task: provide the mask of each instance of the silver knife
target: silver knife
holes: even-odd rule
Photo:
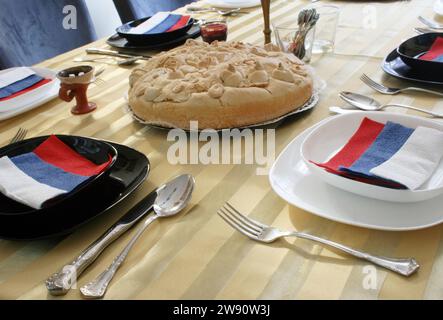
[[[80,274],[97,258],[106,247],[119,237],[152,210],[157,194],[157,189],[156,189],[138,203],[131,209],[118,221],[84,251],[74,260],[70,264],[66,265],[58,272],[54,274],[46,280],[46,286],[50,294],[55,296],[64,295],[68,292],[75,283]]]
[[[116,57],[127,58],[131,58],[136,56],[139,57],[139,56],[146,60],[150,59],[152,57],[148,55],[146,55],[136,54],[111,50],[102,49],[96,48],[87,48],[86,51],[89,54],[95,54],[112,56]]]

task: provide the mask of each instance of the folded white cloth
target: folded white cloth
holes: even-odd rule
[[[0,89],[8,86],[16,82],[24,79],[30,76],[35,74],[35,73],[32,69],[25,67],[20,67],[0,74]]]
[[[57,196],[66,193],[66,191],[40,183],[24,173],[7,157],[2,157],[0,160],[0,192],[6,196],[19,202],[36,209],[40,209],[44,202]]]
[[[153,16],[149,19],[142,23],[136,27],[132,28],[128,33],[135,34],[143,34],[148,32],[164,21],[166,19],[167,19],[170,14],[169,12],[158,12]]]
[[[405,143],[391,158],[380,165],[370,170],[371,173],[383,178],[392,180],[402,184],[412,190],[414,190],[418,188],[429,179],[440,162],[443,155],[443,132],[435,129],[423,127],[417,127]]]

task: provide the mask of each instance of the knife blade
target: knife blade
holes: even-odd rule
[[[152,210],[157,196],[158,189],[156,189],[139,202],[132,208],[112,226],[86,249],[76,258],[70,263],[64,266],[59,272],[55,273],[46,280],[46,287],[50,294],[55,296],[64,295],[68,292],[75,283],[80,274],[102,253],[105,248],[118,238]]]
[[[146,60],[147,60],[153,57],[146,55],[132,53],[110,50],[95,48],[87,48],[86,51],[88,54],[92,54],[107,55],[116,57],[127,58],[137,57],[139,56]]]

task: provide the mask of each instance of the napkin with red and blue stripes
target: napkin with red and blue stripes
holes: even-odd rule
[[[385,125],[365,117],[357,130],[345,145],[330,159],[324,163],[314,163],[330,172],[335,174],[362,182],[390,188],[416,190],[429,179],[439,164],[443,156],[443,132],[435,129],[425,127],[409,128],[400,124],[388,121]]]
[[[111,158],[107,162],[100,164],[96,164],[92,162],[72,149],[58,138],[55,135],[51,136],[31,152],[12,157],[5,156],[0,158],[0,192],[12,199],[35,209],[39,209],[45,207],[53,199],[69,193],[93,177],[101,173],[108,167],[112,160]]]
[[[191,17],[186,15],[173,14],[169,12],[159,12],[147,20],[137,26],[130,29],[128,33],[135,34],[155,34],[169,32],[185,27],[188,23]]]
[[[0,102],[12,99],[19,96],[38,88],[52,81],[50,79],[46,79],[36,74],[31,68],[23,67],[18,67],[0,74]]]
[[[439,62],[443,62],[443,37],[437,37],[428,52],[423,55],[418,59],[422,60],[432,61]]]

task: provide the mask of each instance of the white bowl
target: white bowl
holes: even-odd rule
[[[360,112],[331,117],[331,119],[324,122],[313,130],[305,139],[300,148],[301,155],[304,161],[314,175],[331,185],[344,190],[350,192],[363,196],[381,200],[396,202],[414,202],[423,201],[437,196],[443,193],[443,160],[439,165],[429,180],[417,190],[397,190],[373,185],[360,182],[330,173],[314,164],[311,161],[322,163],[326,162],[340,150],[346,143],[357,129],[365,116],[372,120],[383,123],[390,121],[398,123],[411,128],[415,128],[421,126],[432,128],[443,131],[443,125],[435,120],[428,119],[420,117],[384,112]]]

